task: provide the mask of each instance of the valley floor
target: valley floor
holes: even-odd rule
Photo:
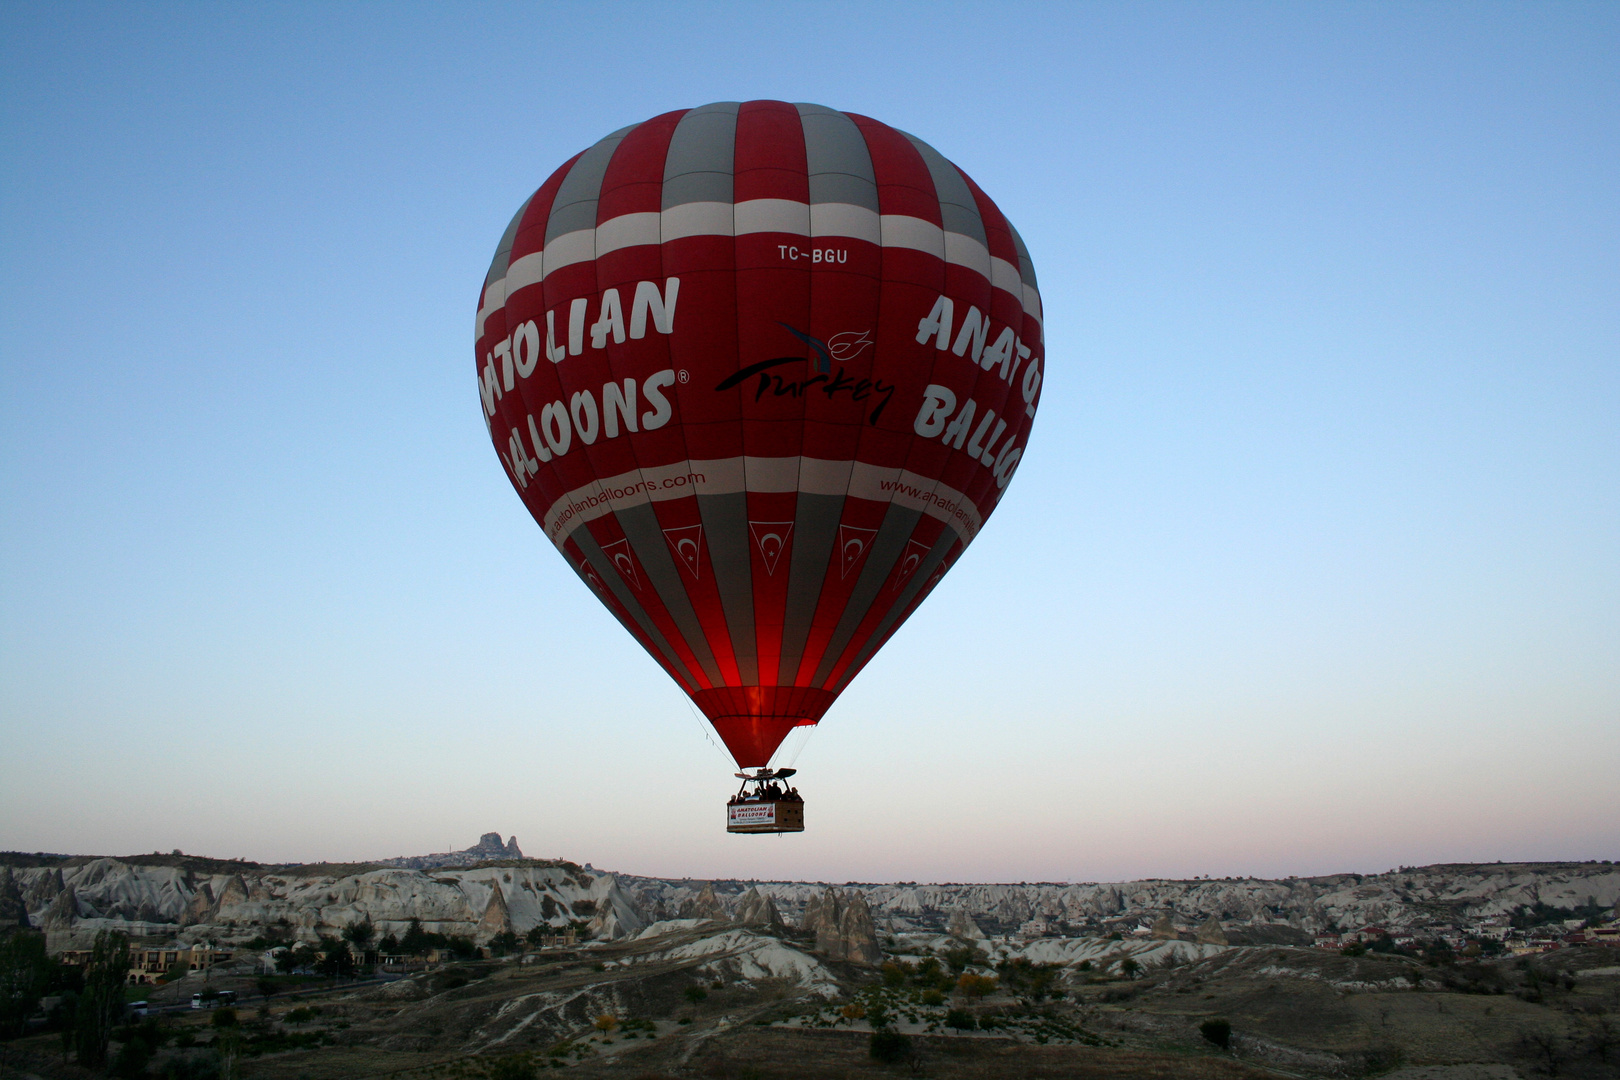
[[[1351,957],[1309,948],[1246,947],[1165,956],[1131,976],[1075,966],[1002,968],[997,983],[963,989],[958,973],[930,958],[930,942],[899,939],[884,971],[816,958],[803,938],[711,922],[609,944],[531,955],[530,962],[484,961],[446,965],[389,983],[261,1001],[249,997],[255,983],[242,979],[238,1026],[217,1026],[211,1013],[189,1009],[163,1015],[123,1036],[158,1043],[144,1075],[312,1080],[391,1076],[407,1080],[505,1080],[548,1075],[631,1080],[672,1077],[760,1080],[916,1075],[941,1078],[1044,1077],[1228,1080],[1266,1076],[1345,1078],[1382,1075],[1398,1080],[1510,1080],[1545,1075],[1575,1078],[1620,1076],[1620,953],[1604,947],[1577,948],[1524,960],[1433,967],[1400,957]],[[54,1034],[9,1043],[0,1077],[70,1078],[91,1075],[63,1062]],[[887,1064],[871,1057],[873,1021],[904,1038]],[[1218,1047],[1200,1028],[1215,1019],[1230,1024],[1229,1048]],[[957,954],[967,973],[993,974],[988,957]]]

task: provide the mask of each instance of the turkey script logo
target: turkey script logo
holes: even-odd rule
[[[824,341],[807,334],[785,323],[778,324],[809,348],[810,356],[783,356],[747,365],[715,385],[716,392],[729,390],[757,376],[754,401],[758,401],[768,393],[774,396],[805,396],[817,389],[830,398],[847,393],[852,401],[877,400],[867,419],[874,426],[894,392],[895,386],[880,379],[852,379],[847,376],[843,365],[856,359],[872,344],[870,331],[847,331],[836,334]],[[772,369],[808,361],[811,372],[801,379],[786,378]],[[835,360],[839,364],[835,375],[832,370]]]

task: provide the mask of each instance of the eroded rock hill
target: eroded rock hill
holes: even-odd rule
[[[413,919],[432,931],[487,940],[499,933],[585,922],[597,939],[619,940],[667,919],[720,920],[758,927],[795,926],[816,936],[824,954],[858,963],[874,962],[882,934],[924,933],[970,940],[1014,934],[1080,936],[1115,930],[1212,944],[1309,943],[1311,933],[1370,925],[1459,926],[1541,903],[1555,908],[1612,907],[1620,897],[1620,866],[1604,863],[1443,865],[1380,874],[1283,879],[1162,880],[1072,884],[849,884],[835,889],[823,883],[672,880],[609,874],[569,862],[515,858],[516,844],[491,833],[458,857],[481,855],[472,865],[429,868],[374,863],[273,866],[171,855],[118,858],[0,855],[0,915],[50,931],[52,949],[71,948],[104,927],[140,935],[229,943],[276,928],[306,941],[369,918],[379,936],[403,933]]]

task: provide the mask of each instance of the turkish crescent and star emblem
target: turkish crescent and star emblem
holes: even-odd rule
[[[765,565],[767,576],[774,576],[774,572],[781,556],[790,543],[794,525],[794,521],[757,521],[749,520],[750,532]]]
[[[690,572],[695,580],[700,578],[703,526],[698,524],[691,526],[672,528],[662,530],[669,544],[682,566]]]
[[[639,592],[641,588],[638,574],[628,538],[624,538],[602,546],[602,550],[616,571]]]

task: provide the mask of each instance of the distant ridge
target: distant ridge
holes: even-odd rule
[[[417,856],[403,856],[378,861],[375,865],[384,867],[423,870],[472,866],[492,860],[525,858],[514,835],[503,845],[499,832],[489,832],[482,835],[477,843],[465,850]]]

